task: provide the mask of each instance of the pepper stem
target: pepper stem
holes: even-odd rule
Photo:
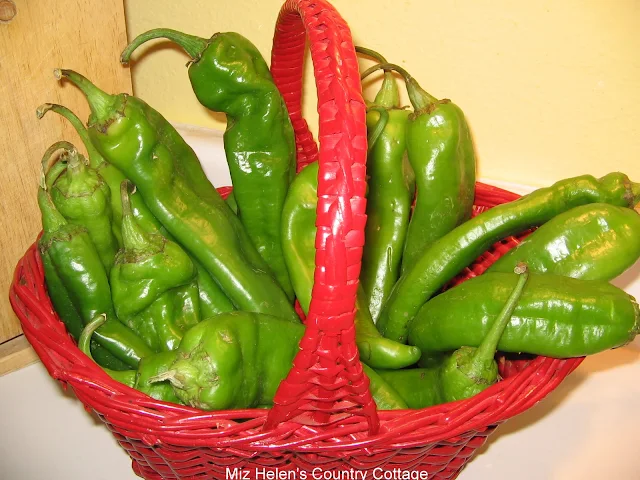
[[[179,389],[184,389],[184,384],[176,378],[177,372],[176,370],[170,370],[151,377],[148,380],[149,383],[156,383],[164,381],[169,381],[173,387],[174,386]]]
[[[107,93],[100,89],[92,83],[84,76],[72,70],[64,69],[54,69],[54,76],[59,80],[66,78],[79,88],[86,97],[90,107],[92,115],[97,122],[102,122],[108,119],[111,112],[111,108],[116,101],[116,96]]]
[[[385,108],[379,107],[372,107],[368,110],[373,111],[377,111],[380,115],[379,119],[371,132],[368,136],[367,140],[368,144],[368,152],[371,152],[376,142],[384,130],[388,122],[389,118],[388,112]]]
[[[381,70],[392,70],[397,72],[404,78],[409,98],[415,111],[422,111],[437,103],[439,100],[425,91],[411,75],[403,68],[395,64],[387,63],[383,63],[374,66],[365,71],[361,76],[361,80],[365,78],[376,71]]]
[[[60,156],[54,157],[53,155],[59,150],[63,150],[67,152],[71,152],[76,151],[75,146],[69,142],[65,141],[58,141],[50,146],[45,152],[42,158],[41,163],[40,181],[39,184],[42,189],[47,190],[50,188],[65,168],[66,170],[66,165],[64,165],[59,162]],[[60,167],[53,170],[51,169],[54,165]]]
[[[102,313],[94,317],[83,329],[78,341],[78,348],[90,358],[95,361],[92,356],[90,349],[90,344],[91,338],[94,332],[101,326],[106,322],[106,314]]]
[[[400,104],[400,96],[396,80],[393,74],[390,70],[385,70],[384,78],[381,87],[374,100],[373,104],[377,106],[381,106],[389,108],[399,108]],[[373,50],[364,47],[356,46],[355,51],[373,58],[379,62],[384,64],[388,63],[385,57]]]
[[[191,58],[194,62],[199,60],[200,56],[207,46],[207,40],[200,37],[187,34],[172,29],[160,28],[156,28],[148,31],[137,36],[124,50],[121,55],[120,60],[122,64],[128,63],[133,52],[141,45],[152,39],[165,38],[179,45]]]
[[[99,167],[104,161],[104,160],[90,140],[88,132],[82,121],[78,117],[78,116],[66,107],[58,104],[45,103],[39,106],[36,111],[37,119],[42,119],[47,112],[52,111],[67,119],[78,134],[86,149],[89,156],[90,163],[93,168]]]
[[[506,327],[509,323],[526,284],[529,274],[527,266],[523,263],[519,263],[514,269],[514,273],[518,274],[518,280],[516,285],[503,308],[479,346],[474,353],[471,362],[471,367],[466,374],[471,377],[477,374],[479,378],[485,365],[494,357],[500,339]]]
[[[388,63],[388,62],[385,57],[376,51],[365,47],[359,46],[355,46],[355,50],[357,53],[361,53],[374,59],[380,63],[384,63],[384,64]]]

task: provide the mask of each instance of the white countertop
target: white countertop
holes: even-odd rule
[[[636,433],[640,432],[640,377],[640,339],[624,347],[589,357],[554,391],[538,405],[500,426],[458,478],[462,480],[500,480],[504,479],[533,480],[582,480],[594,478],[607,478],[623,480],[640,478],[640,455],[636,457]],[[136,479],[128,456],[98,419],[86,412],[72,393],[66,392],[48,375],[42,364],[38,363],[0,378],[0,478],[10,480]],[[186,131],[185,136],[199,154],[207,173],[216,185],[230,185],[221,147],[221,137],[205,130]],[[640,299],[640,263],[613,283]],[[511,185],[511,190],[524,192],[529,189]]]

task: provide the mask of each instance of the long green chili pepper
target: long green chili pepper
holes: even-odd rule
[[[208,40],[172,30],[160,28],[148,31],[135,38],[122,53],[121,61],[126,64],[134,50],[147,41],[158,38],[167,38],[184,49],[191,58],[188,71],[193,91],[202,105],[213,111],[226,113],[228,121],[223,140],[238,209],[238,215],[259,252],[291,300],[294,294],[282,253],[280,219],[288,187],[296,171],[296,149],[294,133],[284,101],[272,78],[267,64],[258,50],[248,39],[234,32],[217,33]]]
[[[88,128],[91,139],[105,159],[123,171],[136,186],[151,211],[173,237],[197,259],[211,275],[236,308],[248,311],[268,313],[295,322],[300,322],[292,304],[270,273],[269,269],[256,250],[239,220],[207,179],[210,190],[201,182],[195,182],[199,176],[198,171],[205,175],[195,155],[187,161],[176,153],[189,148],[169,123],[158,113],[141,100],[125,94],[111,96],[99,89],[78,73],[68,70],[57,70],[56,75],[69,79],[78,86],[87,98],[92,112]],[[181,141],[180,148],[174,146]]]
[[[157,382],[151,383],[149,380],[165,373],[176,359],[177,355],[175,352],[161,352],[144,357],[140,362],[137,370],[115,371],[108,368],[102,368],[110,377],[117,381],[142,392],[157,400],[179,404],[181,403],[169,382]],[[93,359],[94,357],[88,348],[88,343],[92,336],[94,331],[104,323],[106,319],[104,315],[99,315],[83,329],[79,344],[79,349],[89,357]]]
[[[496,261],[486,272],[509,272],[518,262],[526,262],[531,272],[552,274],[592,280],[612,280],[633,265],[640,256],[640,215],[633,209],[599,203],[580,206],[560,214],[536,230],[521,243]]]
[[[426,368],[414,368],[395,370],[382,370],[376,369],[376,373],[394,390],[407,405],[411,409],[419,409],[440,404],[445,403],[441,386],[440,377],[440,370],[439,366],[433,366]]]
[[[200,320],[197,288],[195,281],[197,270],[189,257],[178,244],[168,240],[159,233],[146,233],[137,223],[132,211],[129,198],[130,181],[124,180],[121,186],[121,200],[123,211],[122,229],[123,249],[119,251],[110,275],[110,281],[114,306],[118,318],[143,338],[154,351],[170,351],[176,348],[185,330]]]
[[[396,80],[391,72],[386,72],[381,87],[373,102],[368,105],[366,120],[369,133],[369,150],[367,164],[368,183],[367,206],[367,218],[360,279],[369,310],[375,323],[378,318],[381,310],[399,277],[402,258],[411,212],[411,206],[415,192],[415,176],[406,154],[406,130],[410,112],[400,107],[400,99]],[[357,51],[373,56],[379,60],[384,61],[384,57],[368,49],[356,47]]]
[[[633,340],[640,330],[640,311],[634,297],[604,280],[584,280],[556,275],[531,273],[527,285],[520,298],[509,323],[504,330],[497,347],[502,352],[525,353],[561,358],[591,355],[605,350],[622,346]],[[513,273],[485,273],[448,290],[425,303],[412,323],[408,337],[410,343],[418,346],[425,352],[446,352],[465,346],[478,347],[487,334],[518,280]]]
[[[87,230],[106,270],[109,271],[113,263],[118,245],[111,227],[112,221],[112,214],[110,204],[111,193],[109,187],[98,173],[87,165],[85,157],[78,153],[75,148],[66,152],[66,169],[56,180],[49,189],[51,197],[59,212],[72,224],[84,226]]]
[[[384,336],[404,343],[410,324],[422,305],[450,280],[496,242],[507,236],[517,234],[532,227],[541,225],[563,212],[580,205],[592,203],[606,203],[623,207],[634,207],[640,198],[640,185],[631,182],[627,176],[617,171],[598,179],[588,175],[561,180],[549,187],[539,189],[515,201],[492,208],[460,225],[430,246],[407,272],[400,277],[383,309],[377,325]]]
[[[476,161],[474,147],[469,127],[461,109],[448,99],[439,100],[424,91],[410,74],[399,66],[387,63],[378,65],[377,69],[391,69],[401,74],[405,80],[407,91],[414,110],[407,121],[406,144],[409,161],[415,173],[417,194],[415,205],[408,230],[402,262],[403,273],[414,263],[428,246],[448,232],[471,217],[475,190]]]
[[[112,355],[125,364],[135,367],[141,358],[151,353],[144,341],[117,319],[113,307],[110,288],[107,275],[92,241],[85,227],[71,224],[58,212],[48,192],[40,188],[38,195],[38,201],[41,212],[44,233],[39,243],[42,258],[48,257],[77,312],[85,325],[97,315],[103,313],[107,315],[107,321],[95,333],[95,341]]]
[[[313,162],[302,170],[292,184],[284,206],[283,215],[283,246],[286,260],[297,297],[303,311],[308,313],[314,280],[316,220],[318,177],[318,162]],[[383,338],[375,327],[367,306],[367,300],[361,287],[357,292],[355,322],[356,342],[362,361],[373,368],[402,368],[413,364],[420,358],[420,350]]]

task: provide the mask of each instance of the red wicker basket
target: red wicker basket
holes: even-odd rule
[[[361,93],[358,65],[349,28],[332,6],[322,0],[287,0],[277,20],[272,61],[273,76],[284,96],[296,132],[299,166],[320,158],[316,275],[306,332],[292,370],[280,386],[272,409],[205,412],[188,407],[160,402],[110,379],[101,369],[78,350],[53,309],[46,291],[42,265],[34,243],[16,267],[9,297],[26,336],[52,377],[71,387],[87,409],[96,412],[130,456],[135,473],[147,479],[229,478],[229,473],[241,468],[253,479],[259,471],[274,470],[294,472],[289,478],[304,478],[301,472],[340,470],[391,471],[396,469],[426,471],[430,479],[454,479],[496,426],[540,401],[580,364],[581,358],[562,360],[538,357],[530,361],[501,361],[503,380],[471,399],[420,410],[376,411],[360,365],[354,339],[353,314],[364,234],[366,137],[365,108]],[[305,40],[309,39],[318,95],[319,129],[319,151],[301,114],[301,84]],[[476,194],[476,212],[518,197],[514,194],[478,183]],[[515,244],[513,237],[501,242],[453,282],[482,273],[488,264]]]

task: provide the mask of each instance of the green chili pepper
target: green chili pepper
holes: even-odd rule
[[[201,322],[186,333],[176,353],[177,357],[166,372],[149,379],[149,383],[169,381],[179,399],[187,405],[206,410],[264,407],[272,404],[276,390],[291,368],[293,360],[304,332],[304,326],[288,322],[268,315],[245,312],[230,312]],[[366,374],[370,376],[370,386],[374,400],[379,408],[406,408],[401,399],[384,381],[363,365]]]
[[[78,153],[75,148],[66,152],[67,160],[67,167],[64,173],[60,175],[50,189],[50,195],[58,211],[72,224],[84,226],[87,230],[104,266],[107,271],[112,267],[117,247],[117,241],[111,229],[112,217],[110,202],[111,193],[109,187],[98,173],[87,165],[85,157]]]
[[[580,206],[558,215],[532,233],[516,247],[497,260],[487,271],[492,272],[508,272],[519,262],[526,262],[532,272],[556,274],[576,278],[596,280],[612,280],[633,265],[640,256],[640,215],[633,209],[598,203]]]
[[[505,329],[509,323],[521,297],[528,279],[528,272],[526,264],[518,264],[513,271],[518,275],[517,282],[502,309],[477,348],[466,346],[462,346],[446,359],[440,368],[440,379],[445,403],[469,398],[479,393],[495,383],[498,379],[498,366],[495,357],[496,349]]]
[[[405,409],[409,408],[407,404],[400,394],[382,377],[374,370],[365,364],[361,364],[366,376],[368,377],[370,382],[369,389],[376,404],[377,410],[390,410]],[[402,370],[394,370],[397,371],[404,371]]]
[[[126,179],[121,186],[121,201],[123,212],[122,228],[123,248],[118,254],[110,275],[113,303],[118,318],[143,338],[154,351],[171,350],[176,348],[185,329],[199,321],[197,290],[183,288],[191,284],[197,289],[195,282],[196,269],[189,257],[178,244],[168,240],[160,234],[148,234],[138,225],[132,212],[129,197],[130,184]],[[182,298],[191,291],[191,299]],[[181,319],[175,317],[177,313],[182,313]],[[176,301],[183,306],[177,308]],[[185,313],[191,317],[185,319]]]
[[[237,204],[237,213],[258,251],[270,267],[289,298],[293,299],[293,290],[282,252],[280,220],[282,208],[289,185],[296,171],[296,148],[294,132],[284,101],[272,78],[267,64],[257,48],[246,38],[233,32],[215,34],[208,40],[168,29],[155,29],[137,36],[122,53],[121,61],[126,64],[134,50],[147,41],[158,38],[166,38],[183,48],[190,57],[189,76],[194,93],[202,105],[213,111],[225,113],[228,121],[223,140]]]
[[[238,206],[233,192],[234,191],[230,192],[225,201],[229,206],[232,211],[236,214],[237,214],[238,210]]]
[[[498,349],[503,352],[526,353],[561,358],[591,355],[607,349],[619,347],[633,340],[640,329],[638,306],[634,298],[606,281],[584,280],[555,275],[531,273],[528,283],[498,344]],[[431,299],[420,310],[409,330],[409,342],[428,352],[449,351],[465,346],[476,347],[480,345],[512,291],[518,279],[511,273],[486,273],[462,283]]]
[[[313,162],[305,167],[298,175],[291,186],[283,210],[283,247],[287,264],[298,300],[305,315],[309,309],[314,280],[315,256],[316,217],[318,178],[318,162]],[[376,328],[367,307],[366,297],[360,286],[357,294],[355,324],[357,344],[361,360],[373,368],[402,368],[415,363],[420,358],[420,351],[383,338]]]
[[[369,135],[369,150],[367,162],[368,186],[365,235],[360,279],[370,312],[374,322],[378,319],[382,307],[398,279],[415,190],[415,177],[406,155],[406,137],[405,133],[410,112],[400,107],[400,99],[396,80],[391,72],[385,72],[381,88],[375,98],[373,104],[369,104],[366,118]],[[386,63],[384,57],[368,49],[356,46],[356,51],[366,54]]]
[[[440,380],[440,370],[439,366],[432,366],[427,368],[415,368],[396,370],[376,370],[376,373],[400,396],[410,409],[418,409],[440,404],[445,403]]]
[[[177,354],[174,352],[162,352],[147,356],[141,359],[137,370],[115,371],[108,368],[102,368],[110,377],[117,381],[142,392],[157,400],[180,404],[181,402],[176,396],[171,385],[167,382],[158,382],[152,383],[148,380],[166,372],[171,364],[176,360]],[[106,320],[104,315],[99,315],[85,327],[80,338],[79,349],[88,356],[93,359],[92,354],[88,348],[88,344],[94,331],[103,324]]]
[[[107,322],[96,332],[95,341],[116,358],[130,366],[137,366],[139,359],[152,352],[144,342],[129,329],[117,320],[113,307],[108,277],[86,228],[68,223],[56,208],[47,191],[41,188],[38,195],[38,200],[42,216],[44,234],[38,244],[42,257],[48,256],[71,300],[85,325],[99,314],[106,314]]]
[[[640,185],[631,182],[627,176],[617,171],[598,179],[588,175],[561,180],[549,187],[539,189],[515,201],[492,208],[460,225],[430,246],[407,272],[400,277],[383,309],[377,325],[384,336],[405,343],[409,325],[422,305],[450,280],[496,242],[507,236],[517,234],[529,228],[543,224],[563,212],[580,205],[592,203],[605,203],[626,207],[633,207],[640,197]]]
[[[45,280],[48,295],[56,312],[73,338],[78,341],[84,326],[83,322],[65,287],[56,270],[48,251],[43,248],[43,240],[48,241],[50,235],[57,226],[54,216],[45,214],[42,218],[44,235],[39,239],[38,244],[45,274]],[[62,160],[52,164],[53,154],[58,150],[63,149],[67,150],[73,149],[73,145],[64,141],[53,143],[44,154],[42,162],[41,185],[38,194],[38,201],[46,214],[47,204],[46,192],[57,178],[67,167]],[[129,367],[109,353],[94,341],[91,345],[93,356],[99,365],[117,370],[123,370]]]
[[[178,156],[174,143],[182,141],[176,132],[167,145],[163,141],[170,137],[166,132],[173,128],[161,115],[139,99],[123,94],[117,96],[106,94],[76,72],[61,69],[56,75],[69,79],[78,86],[88,99],[92,112],[89,123],[89,132],[91,139],[105,159],[123,171],[137,187],[150,210],[175,239],[197,259],[211,275],[236,308],[248,311],[268,313],[295,322],[300,322],[292,304],[272,276],[240,222],[212,186],[208,196],[203,194],[204,184],[196,185],[191,179],[197,176],[191,160],[185,164],[184,158]]]
[[[469,127],[460,108],[448,99],[439,100],[422,89],[414,78],[404,69],[396,65],[387,63],[372,67],[369,71],[372,72],[382,68],[394,70],[401,74],[405,80],[407,91],[414,110],[408,120],[406,134],[406,146],[409,161],[415,173],[417,194],[415,205],[409,226],[402,261],[402,271],[413,265],[428,246],[471,217],[474,198],[476,164],[474,147]]]

